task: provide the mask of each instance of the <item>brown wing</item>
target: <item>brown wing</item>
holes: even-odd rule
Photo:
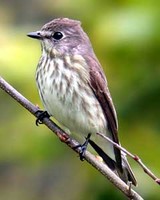
[[[113,140],[114,142],[119,143],[118,134],[118,127],[116,113],[114,107],[109,90],[107,86],[107,82],[101,67],[99,63],[96,58],[86,56],[86,60],[90,69],[90,80],[89,84],[93,91],[95,95],[101,106],[107,121],[108,127],[109,132],[112,134]],[[122,170],[122,165],[120,149],[114,148],[114,151],[117,164],[120,170],[121,168]]]

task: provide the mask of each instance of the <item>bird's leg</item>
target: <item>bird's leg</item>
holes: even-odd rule
[[[43,122],[42,122],[44,118],[49,118],[50,116],[47,111],[45,111],[39,110],[34,113],[37,115],[36,123],[37,127],[39,124],[43,124]]]
[[[74,148],[74,149],[81,148],[79,153],[80,159],[82,162],[84,159],[84,154],[87,148],[91,135],[90,132],[85,139],[86,139],[84,143],[82,145],[80,144],[81,145],[76,145]]]

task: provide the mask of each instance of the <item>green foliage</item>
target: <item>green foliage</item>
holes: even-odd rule
[[[13,85],[20,92],[34,103],[41,105],[38,95],[34,78],[35,70],[40,54],[40,47],[38,43],[26,37],[26,33],[32,31],[37,30],[46,22],[54,18],[63,16],[81,20],[84,28],[91,40],[95,51],[107,75],[111,93],[117,110],[119,122],[119,132],[122,145],[134,153],[139,155],[154,172],[159,175],[160,164],[159,159],[160,150],[159,146],[160,136],[160,124],[159,126],[160,112],[159,106],[160,98],[160,66],[159,54],[160,50],[159,27],[159,6],[157,1],[100,1],[90,0],[86,1],[60,0],[54,2],[50,0],[42,1],[21,1],[19,0],[9,1],[0,2],[1,41],[0,53],[0,75]],[[70,150],[58,141],[58,140],[49,130],[42,126],[36,127],[34,118],[0,89],[0,108],[1,112],[0,119],[0,189],[1,199],[32,199],[37,200],[63,199],[70,200],[93,199],[97,200],[110,199],[124,199],[122,195],[97,173],[86,164],[80,162]],[[141,193],[144,199],[159,199],[159,187],[150,179],[145,174],[135,163],[131,161],[132,167],[138,179],[138,186],[137,191]]]

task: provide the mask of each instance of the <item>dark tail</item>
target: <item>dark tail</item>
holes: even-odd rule
[[[116,162],[107,155],[96,143],[91,140],[89,140],[89,143],[92,147],[99,155],[100,156],[101,156],[103,160],[111,170],[115,172],[125,183],[132,182],[132,184],[136,186],[137,184],[137,182],[134,175],[128,162],[126,156],[122,151],[121,154],[122,162],[122,166],[120,169],[117,165]]]

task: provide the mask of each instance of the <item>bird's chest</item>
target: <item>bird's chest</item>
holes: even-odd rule
[[[45,62],[45,65],[41,65],[37,68],[36,77],[38,87],[41,98],[45,108],[49,113],[51,115],[55,118],[61,123],[67,127],[72,131],[81,131],[87,133],[96,129],[99,130],[100,125],[103,129],[106,123],[101,107],[98,102],[93,93],[87,81],[83,76],[83,72],[81,73],[71,66],[69,66],[60,59],[56,59],[51,61],[50,63]]]

